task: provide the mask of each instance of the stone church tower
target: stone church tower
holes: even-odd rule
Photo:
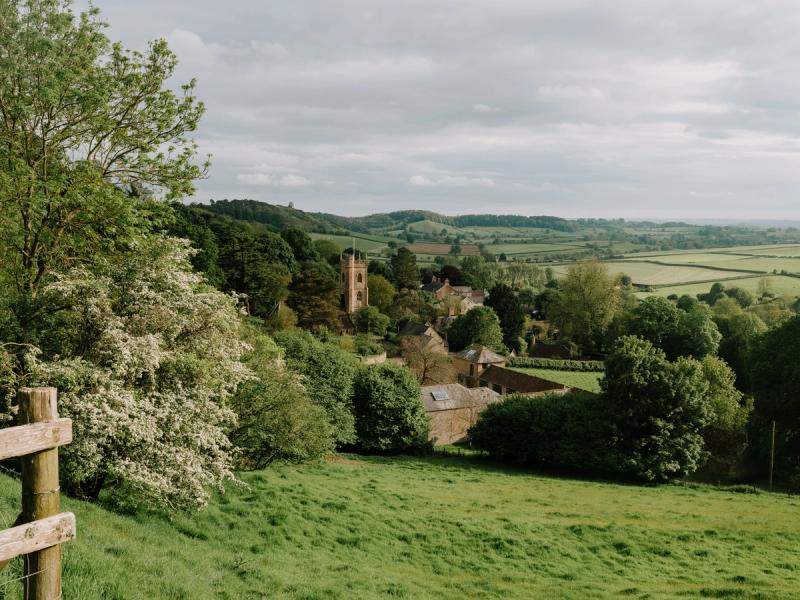
[[[354,254],[345,254],[340,263],[345,310],[348,314],[352,314],[360,308],[368,306],[367,265],[367,261],[356,260]]]

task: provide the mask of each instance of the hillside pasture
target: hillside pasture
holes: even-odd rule
[[[601,391],[599,382],[603,375],[603,372],[570,371],[540,368],[512,367],[512,370],[518,371],[524,373],[550,381],[587,391],[597,393]]]
[[[327,239],[333,241],[344,249],[350,247],[355,243],[357,249],[368,253],[379,252],[387,247],[387,243],[372,236],[355,235],[351,236],[334,235],[314,233],[309,233],[310,237],[315,240],[318,239]]]
[[[420,242],[405,245],[412,252],[416,254],[441,255],[446,255],[450,253],[451,249],[451,245],[447,244]],[[480,250],[477,245],[461,244],[461,249],[460,256],[476,256],[480,255]]]
[[[762,247],[756,249],[748,250],[748,254],[758,256],[795,257],[800,257],[800,245],[792,245],[794,246]]]
[[[503,253],[509,256],[535,254],[551,252],[567,252],[585,249],[579,245],[573,244],[527,243],[510,243],[508,244],[494,244],[487,246],[487,250],[496,255]]]
[[[705,281],[713,281],[748,276],[747,272],[728,271],[689,265],[684,266],[664,265],[653,262],[640,262],[627,260],[616,262],[608,262],[604,263],[611,275],[625,274],[629,275],[634,283],[639,285],[662,286]],[[558,265],[553,267],[555,272],[559,274],[566,274],[570,265]]]
[[[74,600],[192,600],[263,598],[283,600],[375,600],[389,598],[428,600],[563,598],[796,598],[800,583],[800,499],[779,494],[753,494],[701,486],[639,486],[557,477],[495,464],[479,457],[373,458],[343,455],[321,464],[283,466],[241,475],[247,487],[231,486],[202,512],[162,517],[155,515],[120,516],[83,502],[65,499],[64,508],[77,514],[78,538],[64,546],[64,597]],[[7,524],[18,511],[20,489],[16,480],[0,475],[0,501]],[[20,598],[20,559],[4,570],[0,598]]]
[[[772,293],[779,295],[787,294],[791,296],[800,296],[800,278],[777,275],[766,275],[738,279],[721,282],[727,287],[739,287],[756,294],[760,281],[766,280]],[[699,283],[660,287],[651,292],[638,292],[636,296],[642,298],[653,295],[665,297],[674,294],[680,296],[686,294],[692,296],[702,293],[707,293],[714,282]]]

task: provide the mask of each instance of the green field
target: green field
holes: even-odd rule
[[[725,268],[735,268],[735,263],[743,260],[749,258],[749,255],[744,255],[729,253],[714,253],[710,252],[704,253],[694,253],[672,254],[648,255],[646,260],[669,264],[702,265],[706,265],[713,263],[724,264]],[[631,261],[641,260],[641,258],[630,258]]]
[[[78,538],[65,546],[64,597],[73,600],[335,599],[346,600],[397,598],[419,600],[569,598],[796,598],[800,583],[800,499],[776,494],[745,494],[699,486],[634,486],[545,476],[495,465],[477,457],[445,458],[361,458],[353,456],[318,465],[280,466],[243,476],[249,488],[231,488],[202,512],[165,518],[149,515],[123,517],[77,501],[65,501],[65,508],[77,514]],[[14,480],[0,477],[0,496],[7,523],[13,520],[19,505],[19,486]],[[20,598],[18,559],[4,573],[0,597]]]
[[[727,271],[690,265],[682,266],[664,265],[652,262],[627,261],[605,263],[608,268],[610,274],[614,275],[624,273],[630,276],[634,284],[658,286],[727,279],[749,275],[745,272]],[[556,273],[563,274],[567,272],[569,265],[558,265],[553,267]]]
[[[602,372],[569,371],[561,370],[539,368],[513,367],[513,370],[525,373],[564,385],[596,393],[601,391],[599,382],[603,375]]]
[[[486,247],[492,254],[497,255],[504,253],[508,255],[533,254],[548,252],[570,252],[584,250],[581,246],[570,244],[525,243],[513,243],[509,244],[493,244]]]
[[[366,252],[378,252],[387,247],[387,242],[380,239],[375,236],[366,236],[359,234],[355,236],[347,236],[313,233],[309,233],[311,239],[328,239],[338,244],[344,249],[352,246],[355,241],[356,249]]]
[[[766,279],[769,283],[769,288],[771,292],[777,295],[787,294],[793,296],[800,296],[800,278],[776,275],[764,275],[721,282],[727,287],[739,287],[756,294],[760,280]],[[693,296],[700,293],[707,293],[713,284],[709,282],[693,284],[661,287],[652,292],[638,292],[637,296],[641,298],[653,295],[666,296],[673,294],[682,295],[687,294]]]

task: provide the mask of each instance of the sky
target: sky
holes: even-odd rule
[[[144,48],[148,40],[165,37],[180,61],[175,84],[197,77],[197,92],[208,108],[195,137],[203,154],[212,154],[212,167],[193,200],[248,198],[310,210],[352,215],[423,208],[447,214],[498,213],[584,217],[675,219],[800,219],[800,4],[794,0],[607,0],[191,0],[95,0],[110,26],[108,35],[132,48]]]

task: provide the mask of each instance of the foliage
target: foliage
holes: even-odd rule
[[[507,350],[503,342],[503,337],[499,319],[494,311],[490,307],[479,306],[456,318],[447,329],[447,337],[450,350],[459,351],[474,344],[483,345],[497,352],[505,353]]]
[[[298,325],[305,329],[324,327],[335,330],[340,329],[340,288],[338,283],[332,279],[321,263],[312,262],[303,264],[302,268],[294,277],[289,287],[289,293],[288,304],[296,314]]]
[[[388,309],[387,314],[395,321],[400,321],[404,319],[412,319],[421,322],[431,322],[435,320],[437,316],[437,308],[433,304],[431,296],[414,290],[401,290],[396,296],[393,303]]]
[[[366,334],[360,334],[355,337],[354,344],[354,351],[360,356],[373,356],[382,354],[385,351],[382,345],[373,336]]]
[[[61,450],[62,480],[68,490],[82,497],[97,498],[101,491],[122,492],[133,502],[168,508],[203,506],[208,498],[207,486],[218,486],[231,477],[231,448],[225,433],[236,419],[227,404],[239,384],[251,376],[240,360],[245,347],[239,340],[239,318],[233,298],[202,286],[201,277],[191,271],[188,245],[181,240],[152,237],[133,244],[131,251],[110,260],[99,261],[93,271],[78,267],[62,275],[45,292],[64,307],[53,326],[54,344],[37,357],[30,357],[31,382],[59,387],[59,411],[73,419],[75,441]]]
[[[494,264],[490,264],[481,256],[467,256],[462,259],[461,264],[462,273],[466,283],[476,290],[487,290],[494,284],[497,270]]]
[[[393,303],[396,291],[394,287],[388,279],[381,275],[369,274],[367,279],[368,287],[368,296],[370,304],[376,306],[381,312],[385,313]]]
[[[276,343],[284,349],[286,363],[291,370],[303,375],[303,383],[312,401],[323,408],[335,433],[337,443],[346,444],[355,442],[354,418],[352,404],[353,379],[358,365],[357,358],[343,351],[337,344],[330,342],[322,342],[306,331],[296,330],[278,332],[274,335]]]
[[[509,359],[511,366],[516,367],[539,368],[554,370],[594,372],[604,371],[604,365],[603,361],[586,360],[570,360],[554,359],[531,357],[513,357]]]
[[[776,441],[775,466],[778,473],[788,477],[800,471],[800,360],[800,316],[796,316],[784,324],[761,335],[754,343],[750,355],[752,389],[755,400],[753,426],[757,453],[765,458],[769,455],[771,427],[772,421],[776,422]]]
[[[390,262],[394,285],[399,289],[409,289],[414,290],[418,289],[420,281],[420,277],[415,255],[405,247],[400,247],[397,251],[391,258]]]
[[[520,345],[518,341],[521,336],[525,320],[525,314],[523,310],[517,293],[510,287],[503,283],[497,283],[490,289],[489,296],[485,301],[484,305],[494,310],[498,317],[503,334],[503,342],[508,348],[512,348],[519,352],[525,348],[524,344]]]
[[[704,376],[702,366],[694,360],[682,358],[671,364],[662,351],[647,341],[628,336],[617,340],[606,361],[606,375],[601,382],[604,406],[608,415],[605,420],[611,427],[611,443],[619,459],[616,469],[642,479],[661,481],[690,474],[699,467],[703,459],[703,439],[700,433],[710,422],[711,418],[708,402],[709,385]]]
[[[358,309],[353,316],[353,321],[356,327],[359,332],[368,333],[381,337],[385,336],[390,322],[389,317],[383,314],[374,306],[368,306]]]
[[[356,417],[356,427],[359,446],[366,451],[385,452],[402,452],[418,450],[428,446],[427,438],[430,425],[422,403],[419,384],[413,374],[408,369],[387,363],[362,367],[355,376],[353,387],[353,400]]]
[[[752,387],[750,375],[750,363],[749,358],[752,346],[756,339],[767,330],[767,326],[755,313],[740,311],[726,317],[715,316],[715,320],[722,337],[719,349],[719,356],[732,368],[736,375],[736,381],[738,388],[748,393]],[[718,300],[717,307],[722,303]]]
[[[456,374],[451,359],[447,353],[440,349],[423,337],[417,336],[405,336],[401,342],[401,355],[407,367],[416,375],[417,379],[422,386],[451,383],[455,382]]]
[[[313,241],[314,250],[320,257],[323,260],[334,266],[339,264],[343,249],[339,244],[329,239],[322,238]]]
[[[595,260],[578,263],[570,267],[566,276],[561,283],[561,292],[556,303],[549,307],[548,315],[564,336],[588,350],[595,350],[599,347],[606,330],[615,314],[619,303],[619,295],[615,287],[615,282],[609,275],[604,265]]]
[[[284,239],[291,249],[296,260],[300,262],[315,262],[320,260],[320,256],[311,237],[302,229],[290,227],[281,231],[280,236]]]
[[[245,469],[260,469],[277,460],[300,462],[321,458],[334,450],[334,432],[324,409],[312,401],[297,375],[288,371],[281,359],[281,350],[261,329],[257,323],[243,326],[244,339],[251,348],[243,358],[255,377],[240,385],[232,400],[232,407],[237,415],[237,423],[229,435],[232,442],[240,451],[238,466]]]

